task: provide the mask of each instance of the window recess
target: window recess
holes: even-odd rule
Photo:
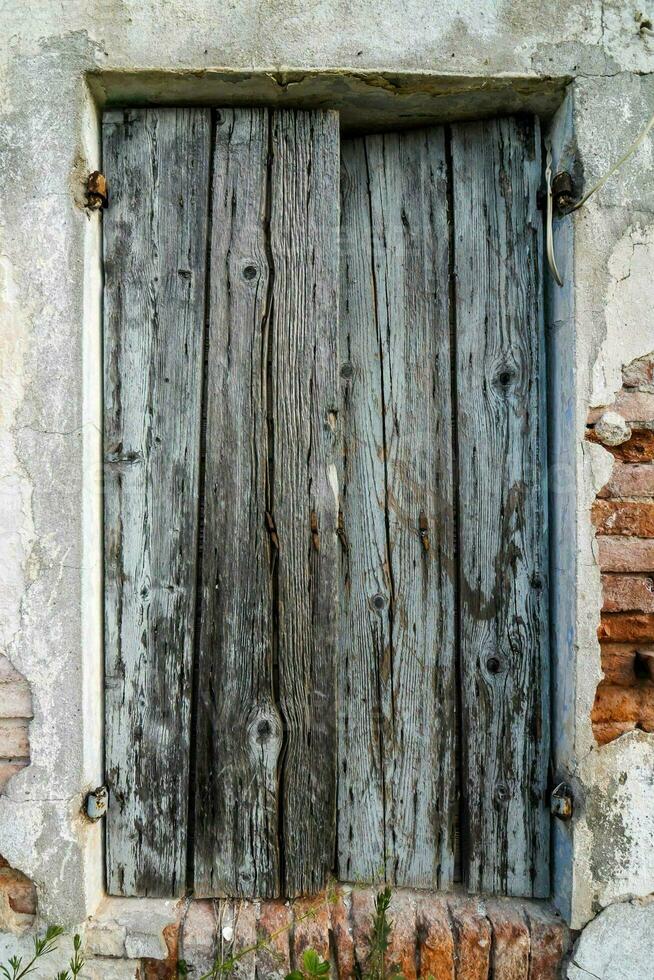
[[[512,118],[340,140],[338,114],[328,111],[160,108],[107,112],[103,122],[104,165],[111,200],[104,215],[106,776],[108,785],[107,878],[111,894],[287,897],[318,892],[331,874],[348,881],[381,881],[422,888],[446,888],[461,876],[473,892],[543,896],[549,892],[546,780],[549,745],[541,224],[536,202],[541,170],[538,121]]]

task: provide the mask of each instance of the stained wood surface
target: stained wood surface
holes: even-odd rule
[[[208,110],[158,109],[107,113],[103,125],[104,166],[111,192],[111,208],[104,217],[104,334],[105,708],[106,774],[110,796],[107,824],[107,884],[109,893],[127,895],[179,895],[185,887],[192,661],[195,605],[198,475],[210,119]]]
[[[544,486],[543,323],[541,300],[541,220],[535,199],[541,176],[540,134],[533,122],[508,119],[452,127],[455,244],[460,555],[463,788],[466,822],[467,879],[469,891],[541,896],[549,893],[548,849],[549,825],[546,795],[547,761],[549,747],[546,522]]]
[[[269,112],[262,110],[221,110],[216,125],[213,170],[205,482],[198,697],[195,856],[195,890],[197,895],[272,896],[279,894],[278,768],[283,728],[275,700],[273,672],[273,594],[272,563],[275,558],[265,520],[270,480],[268,430],[267,336],[274,271],[269,265],[266,222],[268,199]]]
[[[455,623],[453,495],[450,373],[447,178],[443,129],[354,139],[343,144],[341,290],[341,343],[344,443],[342,522],[343,574],[339,692],[339,873],[344,879],[387,880],[399,885],[446,888],[452,881],[454,857],[456,704],[454,627]]]
[[[276,561],[276,608],[280,710],[286,727],[281,781],[283,795],[284,889],[286,896],[319,891],[333,865],[336,800],[337,519],[339,494],[336,462],[339,445],[338,414],[339,133],[337,113],[282,111],[272,113],[272,146],[270,220],[270,248],[274,269],[270,321],[270,438],[273,454],[272,509],[279,549]]]
[[[195,883],[197,895],[270,896],[318,891],[332,866],[335,817],[335,690],[337,455],[338,122],[335,114],[239,110],[220,112],[216,129],[213,190],[203,560],[198,700]]]
[[[465,877],[470,891],[542,896],[549,892],[546,783],[549,740],[541,229],[535,194],[540,181],[539,134],[532,121],[502,120],[452,126],[450,156],[443,128],[350,139],[343,145],[340,195],[338,117],[335,113],[241,109],[215,112],[213,134],[209,110],[155,109],[107,113],[103,125],[104,162],[111,202],[105,217],[105,584],[107,835],[107,877],[110,894],[180,895],[190,868],[197,896],[267,897],[316,893],[334,869],[341,878],[445,889],[453,882],[459,773]],[[342,199],[339,272],[339,195]]]

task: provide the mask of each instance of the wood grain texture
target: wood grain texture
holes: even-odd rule
[[[199,896],[274,896],[279,894],[278,766],[283,727],[275,702],[273,674],[273,615],[272,546],[264,518],[268,509],[267,334],[273,271],[269,268],[266,220],[268,196],[269,113],[265,110],[221,110],[217,119],[213,167],[209,337],[207,373],[207,429],[206,440],[204,529],[199,657],[195,854],[195,893]]]
[[[434,130],[350,140],[343,147],[341,354],[346,363],[342,381],[344,426],[343,537],[345,541],[339,685],[339,872],[344,878],[373,880],[382,877],[398,885],[445,887],[452,882],[454,853],[456,704],[455,689],[452,436],[451,425],[447,179],[443,130]]]
[[[541,294],[541,218],[535,201],[541,173],[539,130],[533,122],[505,119],[452,127],[456,294],[459,499],[460,522],[461,662],[463,690],[463,789],[467,821],[467,879],[469,891],[544,896],[549,892],[548,848],[549,828],[546,788],[549,741],[546,522],[543,363],[544,354]]]
[[[334,862],[336,782],[336,708],[337,546],[338,484],[336,463],[338,447],[338,322],[339,132],[336,112],[272,112],[272,149],[270,217],[270,250],[274,266],[270,323],[271,438],[273,454],[272,511],[279,543],[275,582],[279,681],[279,706],[285,726],[284,756],[281,773],[285,896],[320,891]]]
[[[154,109],[107,113],[103,123],[104,168],[110,186],[111,206],[104,218],[105,291],[104,296],[104,447],[106,735],[106,776],[111,796],[107,821],[107,880],[109,893],[127,895],[179,895],[185,886],[187,803],[189,769],[190,685],[194,626],[198,492],[198,472],[210,120],[208,110]]]

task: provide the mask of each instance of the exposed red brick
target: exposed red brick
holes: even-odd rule
[[[339,977],[350,977],[354,975],[355,967],[355,950],[350,918],[351,895],[349,891],[339,890],[335,901],[330,903],[330,915],[331,927],[334,939],[334,948],[336,959],[337,972]]]
[[[477,902],[460,900],[451,902],[451,911],[455,934],[456,980],[488,980],[491,951],[491,929],[490,924],[479,907]]]
[[[449,911],[446,902],[423,897],[418,900],[417,915],[417,928],[420,962],[420,976],[425,977],[432,976],[438,980],[455,980],[455,948]]]
[[[314,949],[324,960],[329,958],[329,930],[330,924],[329,907],[325,893],[320,895],[296,900],[293,904],[294,926],[292,936],[292,962],[296,965],[300,963],[301,956],[306,949]]]
[[[248,901],[234,902],[234,934],[232,951],[233,955],[242,955],[234,972],[235,977],[254,977],[256,962],[256,953],[254,949],[257,943],[257,906],[252,902]]]
[[[615,458],[630,463],[636,463],[651,462],[654,458],[654,431],[646,428],[633,428],[631,439],[617,446],[604,446],[608,451],[613,454]],[[602,444],[593,429],[588,429],[586,437],[589,441]]]
[[[654,613],[654,577],[639,575],[620,575],[612,573],[602,575],[603,612],[635,611]]]
[[[179,944],[179,923],[172,923],[163,929],[163,936],[168,952],[166,960],[151,959],[147,958],[142,960],[142,974],[145,980],[177,980],[178,976]]]
[[[32,915],[36,913],[37,896],[35,887],[31,880],[21,872],[6,865],[0,869],[0,900],[6,901],[10,909],[14,912]]]
[[[526,914],[529,925],[531,946],[530,953],[530,980],[558,980],[561,976],[561,964],[569,942],[569,934],[566,925],[559,919],[555,919],[551,915],[545,915],[539,910],[532,906],[528,906]]]
[[[654,538],[654,502],[648,501],[596,500],[592,509],[592,519],[598,533],[606,535],[617,535],[642,538]]]
[[[651,682],[643,682],[640,689],[641,708],[639,722],[639,727],[646,732],[650,732],[654,731],[654,684]]]
[[[607,572],[621,572],[634,573],[639,572],[654,573],[654,539],[624,539],[617,536],[598,536],[597,541],[599,552],[599,562],[601,570]]]
[[[622,735],[635,730],[636,726],[636,722],[593,722],[592,727],[595,740],[598,745],[602,746],[609,743]]]
[[[601,664],[605,677],[606,682],[621,686],[629,686],[635,683],[635,666],[636,650],[635,646],[627,644],[620,644],[602,643],[601,648]]]
[[[10,762],[0,761],[0,793],[2,793],[10,779],[18,772],[30,764],[28,759],[23,760],[13,760]]]
[[[28,758],[29,754],[28,720],[24,719],[1,719],[0,724],[0,758],[8,760]]]
[[[0,655],[0,718],[32,718],[31,694],[27,682],[23,676],[16,671],[5,656]]]
[[[622,389],[618,394],[614,402],[610,405],[591,409],[588,416],[588,424],[594,424],[608,410],[616,412],[629,422],[648,422],[654,420],[654,394],[631,389]]]
[[[352,930],[358,965],[364,968],[370,952],[369,937],[374,911],[375,892],[369,888],[356,888],[352,891],[351,902]]]
[[[598,634],[601,641],[605,640],[613,642],[632,642],[637,643],[648,642],[654,642],[654,614],[636,613],[602,613]]]
[[[492,928],[492,980],[522,980],[529,977],[530,936],[526,921],[516,914],[515,906],[497,902],[488,902],[487,912]]]
[[[397,967],[405,980],[416,980],[417,976],[416,950],[417,946],[416,927],[416,910],[413,896],[409,893],[398,890],[393,892],[392,898],[388,913],[388,918],[392,925],[387,956],[387,963]]]
[[[627,388],[638,388],[651,391],[654,390],[654,352],[643,356],[635,360],[624,366],[622,371],[623,383]]]
[[[389,915],[392,926],[387,964],[395,963],[410,980],[431,976],[438,980],[551,980],[558,976],[568,940],[566,927],[548,908],[536,902],[526,903],[509,900],[495,900],[487,904],[464,898],[445,899],[437,895],[405,889],[394,889]],[[377,889],[339,887],[326,903],[321,903],[315,915],[293,922],[293,910],[300,919],[307,908],[316,906],[316,899],[299,900],[291,906],[280,901],[193,903],[184,923],[184,955],[187,947],[187,923],[190,916],[195,923],[189,934],[189,943],[203,955],[191,957],[192,968],[200,973],[209,968],[199,966],[208,956],[211,963],[216,955],[216,911],[222,924],[234,922],[234,951],[252,945],[254,919],[258,914],[258,940],[269,940],[257,950],[256,964],[247,957],[238,963],[233,975],[237,978],[279,977],[290,971],[288,943],[303,923],[312,923],[316,930],[309,945],[327,959],[329,952],[326,946],[330,927],[333,935],[332,959],[341,978],[354,977],[356,961],[365,970],[368,959],[370,931]],[[164,972],[172,961],[172,942],[167,941],[169,960],[148,964],[147,980],[167,980],[172,974]],[[197,904],[203,914],[194,917],[193,909]],[[299,943],[295,953],[300,957]]]
[[[636,725],[640,718],[641,712],[640,695],[637,687],[619,687],[602,681],[598,686],[592,711],[592,723],[627,723]]]
[[[279,900],[262,901],[258,925],[258,939],[267,943],[257,951],[256,964],[258,976],[266,977],[277,973],[284,975],[291,971],[290,946],[290,935],[291,913],[290,907],[285,903]]]
[[[616,461],[613,467],[612,475],[605,486],[597,495],[601,498],[631,498],[654,497],[654,464],[635,464],[623,463]]]

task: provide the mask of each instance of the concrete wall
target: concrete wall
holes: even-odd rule
[[[428,0],[284,0],[101,0],[5,0],[0,8],[0,652],[28,682],[32,693],[31,764],[12,775],[0,800],[0,854],[36,884],[39,920],[82,923],[103,898],[101,829],[79,815],[85,792],[102,781],[100,402],[100,216],[84,210],[84,176],[99,165],[98,117],[104,103],[168,102],[320,104],[342,109],[347,127],[457,118],[523,109],[541,113],[559,157],[588,185],[606,170],[654,112],[654,10],[642,0]],[[574,928],[580,928],[604,907],[654,892],[654,736],[634,731],[598,747],[590,718],[601,670],[597,631],[601,601],[600,574],[590,513],[595,494],[608,478],[611,456],[585,440],[588,407],[609,404],[622,385],[622,366],[654,349],[654,143],[652,134],[635,155],[581,211],[557,224],[556,239],[567,282],[563,291],[549,284],[551,456],[554,556],[555,753],[558,774],[574,785],[577,812],[571,825],[556,827],[555,897]],[[0,944],[0,953],[17,941],[7,934]]]

